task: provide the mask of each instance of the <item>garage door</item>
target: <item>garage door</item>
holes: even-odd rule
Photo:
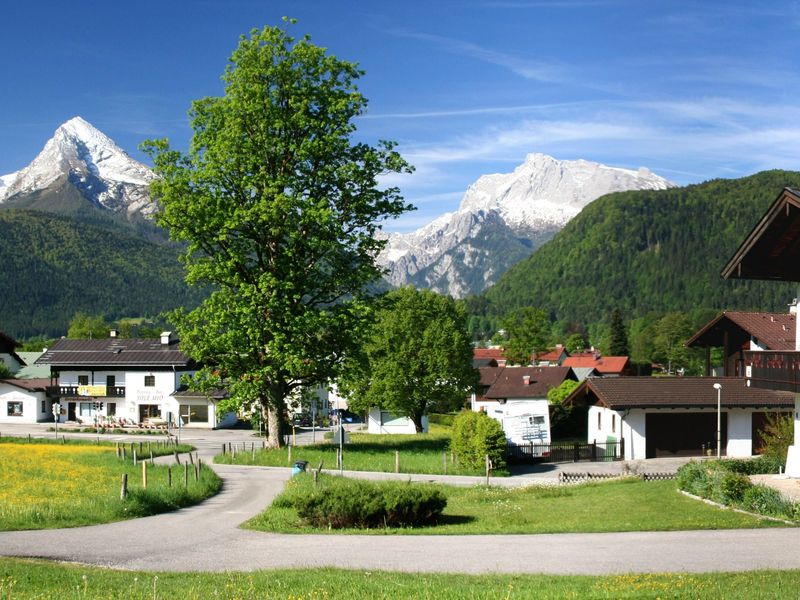
[[[646,444],[646,458],[676,456],[701,456],[708,448],[716,453],[716,431],[717,415],[715,411],[710,413],[691,413],[647,414],[645,426]],[[727,442],[727,413],[721,413],[721,449],[724,456]]]

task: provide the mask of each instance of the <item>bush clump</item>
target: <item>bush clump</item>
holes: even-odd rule
[[[412,527],[434,524],[446,506],[447,499],[440,489],[426,484],[415,484],[404,482],[370,482],[339,477],[322,477],[318,488],[307,485],[289,486],[289,490],[275,501],[278,506],[293,506],[302,520],[312,526],[332,529],[349,528],[403,527]]]
[[[777,471],[777,464],[773,458],[763,456],[756,459],[731,459],[697,462],[693,461],[680,467],[677,473],[678,488],[699,497],[711,499],[722,504],[739,507],[755,513],[792,519],[796,517],[798,511],[794,503],[783,498],[777,490],[761,485],[754,485],[747,475],[762,473],[772,473]]]
[[[784,499],[777,490],[763,485],[752,485],[744,494],[740,505],[746,510],[776,517],[793,518],[796,511],[794,505],[790,502]]]
[[[507,441],[501,423],[482,412],[464,410],[454,419],[451,443],[451,449],[458,459],[460,465],[467,468],[479,470],[485,466],[485,457],[488,455],[492,463],[492,468],[496,470],[506,469],[506,464]]]

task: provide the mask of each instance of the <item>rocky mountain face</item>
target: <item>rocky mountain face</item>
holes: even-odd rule
[[[542,244],[550,239],[585,206],[600,196],[617,191],[666,189],[675,185],[644,168],[637,171],[612,167],[584,160],[560,161],[543,154],[529,154],[524,162],[511,173],[484,175],[468,188],[457,211],[443,215],[423,228],[409,234],[389,234],[387,244],[378,261],[389,270],[388,281],[394,285],[412,285],[429,288],[458,298],[481,291],[494,283],[511,266],[532,253]]]
[[[75,117],[60,126],[35,159],[26,167],[16,173],[0,176],[0,206],[25,208],[33,207],[54,212],[75,212],[75,206],[65,210],[63,198],[81,198],[94,206],[128,218],[139,216],[148,217],[156,208],[150,203],[148,185],[155,175],[148,167],[130,157],[108,137],[80,117]]]

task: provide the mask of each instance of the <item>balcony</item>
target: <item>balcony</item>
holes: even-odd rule
[[[85,397],[89,398],[96,397],[120,398],[125,396],[125,386],[86,385],[88,386],[47,386],[46,391],[47,396],[55,398],[58,397]]]
[[[750,351],[744,351],[745,376],[751,381],[752,387],[781,391],[800,393],[800,352]]]

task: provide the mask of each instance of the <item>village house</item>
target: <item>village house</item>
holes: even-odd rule
[[[628,356],[602,356],[599,351],[595,350],[587,353],[572,354],[561,363],[565,367],[569,367],[575,369],[592,369],[601,377],[617,377],[630,374],[630,362]]]
[[[98,340],[60,339],[38,359],[37,364],[50,366],[51,378],[47,392],[52,401],[61,404],[61,421],[74,421],[86,424],[101,423],[118,426],[134,425],[157,426],[185,426],[211,428],[226,426],[236,421],[231,414],[220,420],[215,407],[220,398],[218,394],[205,394],[186,391],[181,379],[195,372],[196,366],[182,351],[170,332],[163,332],[159,339],[121,339],[112,331],[111,337]]]
[[[669,456],[702,456],[716,453],[717,421],[719,413],[721,456],[750,457],[760,448],[762,430],[769,414],[790,412],[794,405],[794,394],[750,387],[746,379],[733,377],[616,377],[587,379],[564,401],[570,406],[589,406],[587,442],[614,443],[624,439],[624,458],[628,460]]]

